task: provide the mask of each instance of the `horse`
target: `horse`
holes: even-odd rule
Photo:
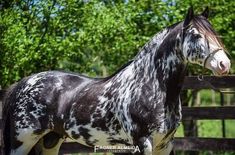
[[[172,151],[172,139],[181,119],[181,112],[180,93],[187,68],[188,63],[199,65],[212,71],[215,75],[220,76],[228,74],[231,64],[223,44],[208,20],[209,9],[207,7],[201,14],[195,14],[191,6],[186,14],[185,19],[164,29],[155,35],[139,52],[136,56],[116,72],[110,76],[103,78],[93,78],[75,73],[59,71],[47,71],[38,73],[24,78],[13,86],[11,86],[5,96],[3,107],[3,130],[4,150],[6,155],[26,155],[34,148],[40,148],[42,155],[55,155],[59,153],[59,148],[66,138],[69,138],[76,142],[89,147],[100,146],[138,146],[139,149],[131,154],[156,155],[169,155]]]

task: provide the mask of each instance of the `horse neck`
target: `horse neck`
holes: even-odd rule
[[[172,29],[165,29],[154,36],[151,41],[146,44],[132,62],[122,70],[111,78],[113,82],[121,83],[124,85],[130,85],[130,86],[134,84],[140,87],[147,84],[155,88],[159,89],[159,85],[166,87],[166,83],[172,83],[169,81],[173,81],[181,76],[183,65],[183,61],[181,58],[179,43],[180,41],[180,33],[175,33],[179,27]],[[158,90],[153,90],[156,91]]]
[[[158,34],[148,43],[144,47],[128,66],[127,65],[120,71],[107,79],[106,80],[102,89],[102,94],[99,98],[100,103],[106,103],[104,105],[116,114],[121,119],[125,118],[126,120],[130,121],[129,114],[136,114],[136,115],[131,118],[137,122],[140,118],[136,116],[137,114],[141,115],[141,119],[147,124],[154,124],[150,130],[154,129],[158,126],[161,133],[167,128],[171,128],[165,123],[166,117],[171,120],[168,121],[178,122],[180,115],[179,93],[181,88],[177,84],[179,79],[183,77],[181,77],[183,62],[176,53],[180,51],[178,48],[176,38],[179,35],[176,33],[172,33],[171,30],[166,29]],[[171,119],[170,114],[166,114],[166,112],[171,114],[175,113],[174,118]],[[127,126],[128,129],[132,130],[132,126]],[[156,114],[161,117],[155,117]],[[149,113],[150,108],[152,112]],[[172,125],[176,127],[176,124]],[[126,124],[131,124],[131,122]],[[149,115],[144,116],[145,114]]]

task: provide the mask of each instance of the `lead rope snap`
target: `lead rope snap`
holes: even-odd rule
[[[201,74],[197,76],[197,78],[199,81],[203,81],[204,79],[203,75]]]

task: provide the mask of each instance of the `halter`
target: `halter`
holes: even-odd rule
[[[221,50],[224,50],[221,48],[217,48],[219,49],[216,49],[210,53],[208,54],[203,63],[203,67],[206,68],[205,66],[208,59],[209,58],[216,53]]]
[[[221,92],[221,91],[213,86],[209,81],[205,80],[203,75],[205,71],[206,65],[207,62],[209,58],[219,51],[222,50],[224,50],[224,48],[220,47],[216,49],[209,53],[206,57],[203,62],[203,68],[201,74],[199,74],[197,78],[198,78],[199,81],[205,81],[211,88],[212,89],[216,91]],[[187,26],[182,28],[181,33],[182,34],[181,37],[181,46],[183,49],[183,45],[185,37],[185,33],[187,29],[192,25],[190,24],[188,25]],[[184,81],[184,76],[186,75],[186,71],[188,67],[188,62],[187,62],[184,67],[180,76],[183,79],[179,82],[179,86],[182,86]],[[209,50],[209,45],[208,40],[205,35],[206,40],[205,38],[206,42],[207,41],[208,48]],[[224,52],[229,56],[231,55],[225,51]]]
[[[220,47],[221,48],[218,48],[209,53],[206,57],[203,63],[203,69],[201,73],[202,74],[199,74],[197,78],[198,78],[199,81],[204,81],[214,90],[220,92],[220,90],[219,90],[213,86],[210,82],[205,80],[203,75],[205,71],[206,66],[206,62],[207,62],[209,58],[219,51],[224,49]],[[182,79],[179,83],[179,85],[183,85],[184,79],[183,77],[186,75],[186,71],[188,67],[188,62],[187,62],[181,74]],[[191,25],[186,26],[188,27],[182,28],[182,35],[181,39],[182,43],[183,44],[185,36],[185,30]],[[183,48],[183,45],[182,46]]]
[[[216,53],[221,50],[224,50],[222,48],[218,48],[216,49],[210,53],[208,54],[203,63],[203,67],[202,72],[199,76],[198,74],[198,80],[202,81],[203,79],[203,75],[205,71],[206,65],[206,63],[210,57]]]
[[[198,75],[197,78],[199,81],[203,81],[215,91],[219,92],[219,93],[223,92],[221,90],[213,86],[209,81],[205,80],[203,75],[205,71],[206,66],[205,66],[208,59],[209,58],[216,53],[221,50],[224,50],[221,48],[217,48],[219,49],[216,49],[209,54],[207,56],[204,61],[203,65],[203,69],[201,73],[201,74]]]

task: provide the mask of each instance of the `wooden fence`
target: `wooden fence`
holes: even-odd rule
[[[196,151],[208,150],[217,151],[235,151],[235,138],[211,138],[189,137],[182,138],[174,138],[174,150],[181,150],[185,151],[189,150]],[[185,80],[183,89],[213,89],[220,92],[221,94],[226,93],[234,93],[235,87],[235,74],[230,76],[219,77],[211,76],[198,77],[196,76],[186,77]],[[211,120],[218,120],[231,119],[235,119],[235,106],[221,106],[219,107],[183,107],[182,110],[183,120],[204,120],[202,119]],[[93,148],[89,148],[74,142],[66,142],[68,143],[63,143],[60,150],[60,154],[70,153],[87,152],[94,152]],[[222,90],[226,88],[226,91]],[[230,91],[227,91],[228,87]],[[234,128],[235,130],[235,125]]]

